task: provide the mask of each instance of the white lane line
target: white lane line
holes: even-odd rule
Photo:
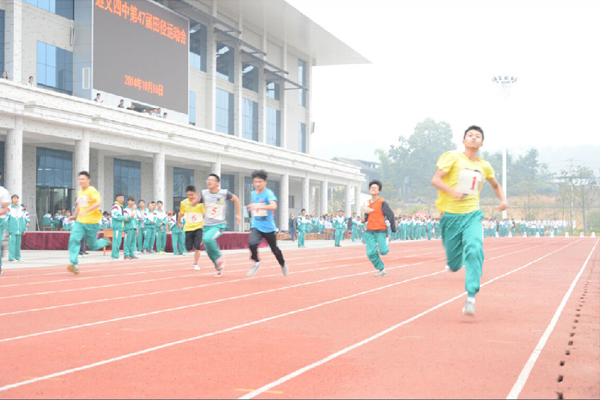
[[[545,346],[557,323],[565,306],[569,299],[578,281],[585,269],[599,241],[596,242],[582,267],[569,288],[545,331],[524,367],[507,397],[507,399],[517,399],[526,383],[531,372],[538,358]]]
[[[0,339],[0,343],[33,337],[76,329],[109,323],[156,315],[174,311],[178,311],[200,306],[219,303],[221,302],[240,299],[259,295],[281,291],[319,283],[327,282],[339,279],[358,276],[372,273],[374,271],[370,270],[368,271],[355,274],[337,276],[298,284],[294,285],[277,288],[224,298],[188,305],[138,314],[106,320],[99,321],[78,325],[66,327],[48,331],[44,331],[35,333],[8,338]],[[429,261],[425,261],[417,263],[409,264],[396,267],[394,269],[427,263]],[[251,279],[257,279],[258,277],[246,278],[246,280]]]
[[[434,273],[423,275],[369,290],[317,304],[312,306],[269,317],[217,331],[157,346],[136,352],[105,360],[75,368],[7,385],[0,387],[0,392],[26,385],[89,369],[144,354],[159,350],[177,345],[194,341],[204,338],[241,329],[247,327],[278,319],[288,316],[315,309],[331,304],[379,291],[405,283],[447,272],[445,271],[439,271]]]
[[[382,331],[360,342],[356,343],[320,360],[306,366],[267,384],[256,390],[238,398],[241,399],[250,399],[254,397],[286,382],[304,373],[320,366],[353,350],[377,339],[384,335],[393,331],[400,327],[418,319],[466,295],[466,293],[462,293],[427,310]],[[481,287],[485,286],[493,282],[523,269],[573,244],[572,243],[545,255],[521,267],[515,269],[488,281],[482,284]]]

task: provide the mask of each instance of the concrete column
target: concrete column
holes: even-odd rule
[[[243,137],[243,106],[242,65],[240,49],[239,43],[231,47],[233,48],[229,50],[234,52],[234,90],[234,131],[233,135],[239,137]]]
[[[285,174],[281,176],[280,185],[280,195],[279,204],[280,210],[279,215],[280,219],[279,224],[280,230],[284,231],[289,229],[289,174]]]
[[[235,193],[238,197],[240,202],[242,222],[242,226],[239,228],[239,231],[245,231],[245,215],[247,215],[246,206],[249,202],[249,199],[246,199],[245,196],[244,181],[245,175],[243,172],[239,172],[236,176],[236,191]]]
[[[351,215],[352,211],[351,202],[352,188],[350,184],[346,184],[345,197],[345,212],[346,216]]]
[[[326,180],[322,182],[321,183],[321,212],[323,215],[328,213],[328,181]]]
[[[5,29],[6,35],[5,46],[5,69],[11,81],[25,83],[22,79],[22,61],[23,57],[22,50],[22,38],[23,34],[22,29],[22,0],[6,0]]]
[[[215,27],[213,22],[210,22],[207,26],[207,69],[205,99],[204,105],[197,101],[196,105],[197,109],[204,109],[206,121],[205,127],[210,130],[216,130],[216,84],[217,80],[216,71],[216,40],[214,30]],[[214,10],[216,14],[216,2],[213,2]],[[197,91],[197,99],[200,97]]]
[[[76,188],[78,187],[78,179],[77,174],[81,171],[86,171],[90,172],[90,134],[89,130],[85,129],[82,132],[81,140],[75,141],[75,150],[73,160],[73,187]],[[96,180],[94,177],[94,181]]]
[[[221,177],[221,156],[217,154],[217,158],[215,162],[211,163],[211,171],[208,173],[213,173]]]
[[[97,176],[93,180],[93,184],[104,198],[106,191],[106,184],[105,180],[106,180],[105,172],[106,166],[104,153],[98,149],[97,170]],[[109,204],[112,199],[108,198],[108,203],[105,202],[105,204]],[[79,172],[74,172],[75,175]],[[78,188],[78,185],[73,187]],[[111,172],[114,173],[114,170]]]
[[[280,131],[281,139],[281,148],[287,148],[288,144],[288,109],[287,104],[288,92],[296,93],[296,91],[286,91],[284,88],[286,84],[285,81],[280,81],[280,103],[281,133]],[[282,68],[287,71],[287,43],[284,39],[284,41],[282,49],[283,57],[282,63],[283,67]],[[284,25],[284,32],[286,29]]]
[[[164,203],[165,199],[166,170],[165,159],[165,153],[162,148],[159,153],[154,154],[154,158],[153,169],[154,173],[153,178],[154,182],[153,191],[153,196],[155,201],[162,200]]]
[[[355,185],[355,203],[354,212],[358,213],[356,214],[359,215],[360,215],[361,211],[361,205],[360,201],[361,187],[359,183],[356,187]]]
[[[258,76],[258,92],[259,96],[258,107],[258,142],[262,143],[266,143],[266,132],[267,110],[266,93],[265,74],[263,68],[257,67],[259,71]]]
[[[26,202],[23,198],[23,136],[22,117],[15,117],[15,128],[8,131],[5,150],[6,170],[4,177],[6,188],[11,196],[14,194],[18,194],[22,202]]]
[[[310,206],[310,179],[307,177],[302,179],[302,189],[301,193],[302,197],[301,208],[307,209],[306,210],[309,215],[311,213]]]

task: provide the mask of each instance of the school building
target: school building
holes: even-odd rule
[[[311,137],[314,125],[311,116],[312,71],[315,67],[369,62],[364,57],[283,0],[161,0],[0,0],[0,71],[6,71],[9,79],[0,79],[0,167],[3,171],[2,184],[13,194],[18,194],[36,224],[46,212],[72,208],[77,189],[77,171],[89,170],[93,184],[103,196],[102,210],[109,210],[117,192],[143,200],[164,200],[166,210],[173,210],[185,196],[185,187],[191,183],[201,190],[209,173],[220,174],[222,185],[239,196],[243,205],[249,203],[252,188],[251,171],[264,168],[269,174],[269,185],[279,199],[276,221],[282,231],[288,228],[288,214],[304,208],[320,215],[328,212],[328,192],[341,186],[346,192],[346,212],[359,211],[360,188],[366,177],[357,166],[311,156]],[[167,113],[166,119],[143,113],[143,109]],[[230,209],[228,226],[235,231],[233,213]],[[250,228],[247,217],[242,230]],[[124,99],[124,108],[117,107]]]

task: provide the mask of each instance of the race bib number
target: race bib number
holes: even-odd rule
[[[483,182],[483,177],[480,171],[467,169],[462,169],[460,172],[458,182],[456,187],[456,191],[464,194],[471,195],[476,195],[479,193],[481,186]]]
[[[86,196],[78,196],[77,199],[77,205],[80,207],[84,208],[89,207],[89,198]]]
[[[186,217],[186,221],[193,224],[195,223],[199,223],[203,221],[203,215],[200,213],[188,212]]]
[[[268,215],[268,210],[260,209],[262,210],[257,210],[253,211],[253,217],[267,217]]]
[[[207,218],[209,218],[219,220],[223,220],[224,206],[225,205],[215,204],[205,204],[206,210],[206,214]]]

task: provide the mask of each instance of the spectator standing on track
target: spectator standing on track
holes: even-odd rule
[[[9,211],[10,196],[8,191],[2,186],[0,186],[0,242],[4,237],[6,226],[6,221],[7,215],[6,215]],[[2,274],[2,247],[0,244],[0,277]],[[2,176],[2,172],[0,169],[0,179]]]
[[[475,315],[475,297],[480,288],[480,281],[484,259],[482,225],[483,215],[479,209],[479,198],[484,178],[491,184],[496,195],[500,200],[499,210],[503,211],[508,207],[502,188],[496,179],[494,171],[489,162],[477,157],[479,149],[483,146],[484,134],[482,129],[477,126],[470,126],[465,132],[463,138],[464,152],[450,151],[443,154],[438,160],[437,165],[438,169],[432,180],[432,185],[438,189],[437,209],[443,214],[440,221],[443,243],[447,257],[447,269],[454,272],[465,266],[466,270],[465,286],[468,296],[462,312],[467,315]]]
[[[179,219],[179,208],[176,208],[174,215],[170,216],[168,220],[169,225],[172,236],[172,241],[173,255],[186,255],[187,253],[185,246],[185,239],[183,229],[184,223],[178,223]]]
[[[148,208],[144,214],[144,224],[146,228],[144,246],[146,253],[155,253],[154,247],[156,240],[156,230],[157,226],[156,219],[156,211],[155,213],[156,204],[153,200],[148,204]]]
[[[97,240],[98,224],[102,216],[99,208],[101,204],[101,196],[94,186],[90,186],[90,177],[88,171],[81,171],[78,175],[78,182],[81,188],[78,192],[77,197],[77,204],[71,220],[75,219],[75,224],[70,234],[69,242],[68,246],[70,259],[70,263],[66,268],[71,272],[75,274],[79,274],[78,263],[78,257],[82,239],[85,238],[87,243],[91,250],[97,250],[111,244],[110,240],[104,238]]]
[[[201,253],[201,247],[203,231],[205,207],[201,199],[194,205],[191,203],[196,200],[198,196],[196,192],[196,188],[192,185],[188,185],[186,188],[186,193],[187,199],[180,202],[180,212],[177,223],[180,228],[181,226],[181,219],[185,216],[186,221],[183,227],[185,234],[185,243],[187,251],[190,252],[194,249],[193,266],[193,270],[200,271],[199,261]]]
[[[124,250],[124,260],[131,260],[139,258],[134,255],[136,239],[136,232],[137,214],[135,208],[135,200],[133,197],[129,197],[127,201],[128,205],[124,210],[123,208],[123,214],[125,217],[123,224],[123,229],[125,233]]]
[[[9,253],[8,258],[9,262],[21,262],[21,243],[22,233],[26,230],[26,226],[24,210],[19,202],[19,196],[15,194],[11,198],[12,203],[7,214],[7,228],[9,235]]]
[[[241,225],[240,206],[238,197],[226,189],[220,189],[220,177],[215,174],[209,174],[206,181],[207,185],[207,189],[202,190],[201,194],[190,204],[195,205],[202,200],[204,204],[205,211],[204,215],[203,238],[205,249],[208,256],[213,263],[217,272],[216,276],[221,278],[225,262],[216,239],[222,235],[227,226],[226,220],[227,210],[227,201],[231,201],[235,204],[236,220],[237,224]]]
[[[251,203],[246,207],[252,214],[251,230],[249,240],[249,245],[252,259],[254,263],[248,272],[248,276],[253,276],[260,267],[260,262],[257,249],[263,237],[266,239],[281,268],[282,273],[284,276],[288,275],[288,269],[281,251],[277,246],[276,231],[276,227],[274,221],[274,213],[277,208],[277,199],[275,195],[271,190],[267,188],[267,173],[263,170],[255,170],[252,174],[253,184],[255,190],[251,192]]]
[[[124,202],[124,194],[117,194],[116,199],[112,207],[111,212],[111,226],[113,233],[113,237],[111,257],[114,261],[119,259],[119,251],[121,246],[124,229],[124,222],[127,221],[128,217],[124,212],[123,204]]]
[[[145,251],[143,244],[144,244],[145,232],[144,215],[146,211],[145,206],[145,200],[138,200],[138,209],[136,210],[137,220],[137,228],[138,228],[136,240],[136,247],[138,252],[144,253]]]
[[[297,221],[298,235],[298,247],[301,248],[305,247],[305,239],[308,222],[306,218],[306,210],[302,208],[301,213],[298,217]]]
[[[290,216],[288,224],[289,225],[290,239],[293,243],[295,241],[297,234],[297,221],[293,213],[290,213]]]
[[[163,202],[159,200],[157,203],[158,209],[156,210],[157,236],[157,254],[166,254],[165,250],[167,238],[167,229],[168,219],[167,215],[163,209]]]
[[[383,198],[379,197],[382,188],[382,184],[379,180],[374,180],[369,183],[369,190],[371,197],[363,207],[366,229],[363,235],[363,240],[366,244],[366,251],[369,259],[378,271],[374,276],[379,277],[388,276],[385,267],[380,255],[386,255],[390,252],[387,237],[387,229],[386,218],[389,222],[391,231],[396,233],[395,216],[389,205]]]

